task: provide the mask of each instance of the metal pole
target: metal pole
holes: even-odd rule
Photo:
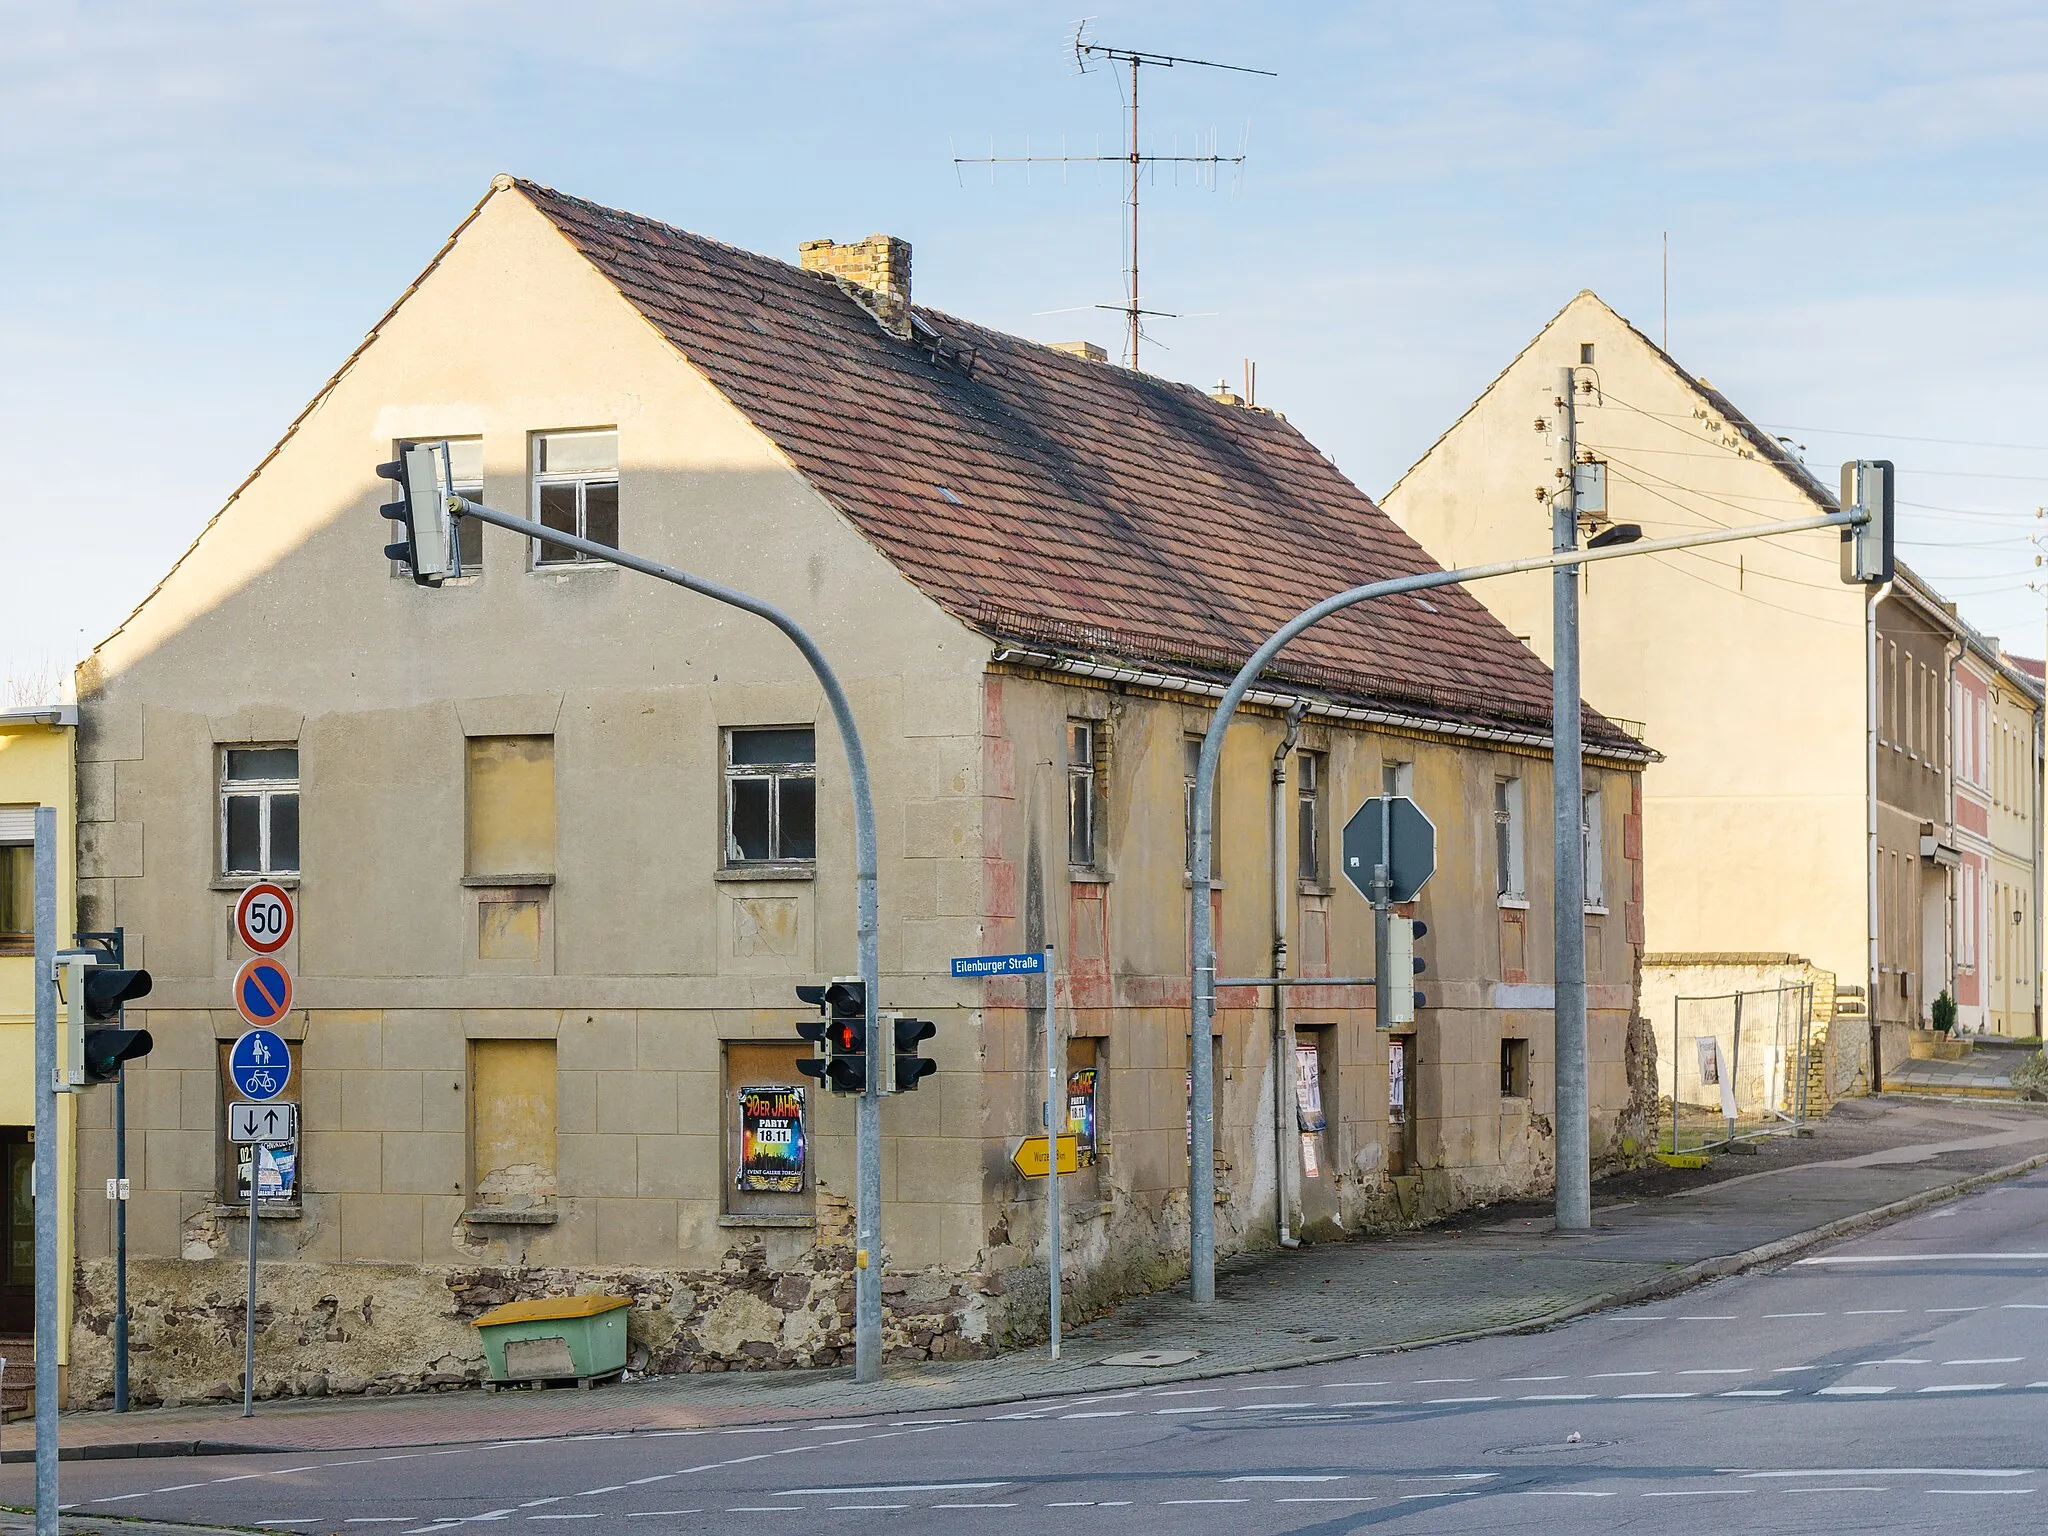
[[[34,812],[34,868],[35,1144],[32,1167],[35,1257],[34,1307],[35,1431],[36,1435],[35,1514],[37,1536],[57,1536],[59,1524],[58,1409],[59,1299],[62,1281],[59,1271],[59,1188],[60,1132],[57,1100],[58,1044],[55,958],[57,926],[57,833],[55,808],[39,806]]]
[[[1131,222],[1130,311],[1128,323],[1128,344],[1129,366],[1134,373],[1139,369],[1140,323],[1139,254],[1139,208],[1141,160],[1138,132],[1138,102],[1140,61],[1134,54],[1130,60],[1131,84],[1130,111],[1130,214]]]
[[[1867,929],[1866,986],[1866,1035],[1872,1063],[1867,1081],[1872,1095],[1882,1092],[1881,1031],[1878,1009],[1881,962],[1880,909],[1880,860],[1877,769],[1877,749],[1880,699],[1877,641],[1877,607],[1893,586],[1888,582],[1870,591],[1865,616],[1866,701],[1866,925]]]
[[[129,1374],[129,1316],[127,1286],[127,1201],[125,1091],[125,1065],[118,1070],[115,1085],[115,1129],[116,1183],[115,1190],[116,1308],[113,1331],[115,1411],[125,1413],[130,1409]]]
[[[1192,1050],[1193,1041],[1209,1039],[1213,1024],[1216,982],[1213,922],[1209,899],[1213,883],[1213,799],[1223,737],[1241,701],[1281,649],[1306,630],[1334,614],[1370,599],[1534,571],[1825,528],[1857,527],[1868,521],[1868,514],[1850,510],[1817,517],[1704,532],[1399,577],[1368,583],[1336,594],[1296,615],[1271,635],[1242,666],[1220,698],[1199,754],[1195,790],[1193,868],[1191,872],[1191,1154],[1189,1171],[1191,1295],[1198,1304],[1214,1300],[1213,1161],[1213,1073],[1208,1050]],[[548,538],[567,543],[566,537],[548,533]]]
[[[866,998],[866,1039],[878,1043],[879,966],[876,821],[868,765],[849,699],[821,649],[793,618],[771,603],[670,566],[512,516],[463,498],[451,498],[451,511],[663,580],[760,617],[777,628],[803,653],[830,705],[845,753],[855,826],[858,964]],[[882,1291],[881,1171],[878,1078],[872,1072],[857,1105],[855,1381],[868,1384],[879,1380],[882,1348]]]
[[[1672,1123],[1670,1152],[1675,1155],[1680,1151],[1679,1140],[1679,1019],[1681,1000],[1674,997],[1672,1068]]]
[[[242,1417],[253,1417],[253,1402],[257,1279],[258,1209],[262,1148],[260,1144],[252,1144],[250,1151],[248,1235],[248,1262],[245,1331],[244,1385]]]
[[[1045,1120],[1048,1139],[1049,1165],[1047,1180],[1047,1236],[1049,1271],[1050,1358],[1057,1362],[1060,1356],[1063,1253],[1060,1178],[1060,1137],[1064,1118],[1057,1063],[1057,1036],[1053,948],[1044,949],[1045,1009],[1044,1019],[1046,1092]]]
[[[1554,951],[1553,1006],[1556,1140],[1555,1228],[1561,1232],[1591,1230],[1589,1103],[1585,965],[1583,782],[1579,648],[1579,572],[1562,564],[1553,570],[1553,670]],[[1559,369],[1556,432],[1558,489],[1553,502],[1553,552],[1563,554],[1577,550],[1575,380],[1572,367]]]
[[[1743,994],[1739,989],[1734,996],[1733,1023],[1733,1034],[1729,1075],[1730,1102],[1739,1118],[1740,1065],[1743,1006]],[[1727,1122],[1727,1139],[1732,1143],[1736,1133],[1737,1119],[1732,1117]]]
[[[1370,883],[1374,923],[1375,1016],[1376,1030],[1383,1033],[1392,1030],[1390,975],[1391,823],[1391,798],[1383,786],[1380,801],[1380,850]]]

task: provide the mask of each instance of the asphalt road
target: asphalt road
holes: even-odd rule
[[[2048,1523],[2048,1176],[2035,1175],[1932,1210],[1775,1271],[1716,1283],[1665,1303],[1590,1317],[1547,1332],[1271,1373],[948,1414],[358,1453],[64,1464],[65,1507],[86,1513],[341,1536],[435,1536],[474,1525],[533,1536],[652,1536],[661,1531],[885,1533],[1338,1533],[1385,1525],[1422,1532],[1779,1530],[2025,1531]],[[31,1468],[0,1470],[0,1503],[27,1504]]]

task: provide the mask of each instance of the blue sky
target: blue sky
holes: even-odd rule
[[[1898,461],[1907,557],[2017,650],[2041,651],[2043,600],[2029,589],[2036,506],[2048,501],[2048,302],[2040,278],[2048,225],[2048,9],[2026,4],[1582,4],[1115,5],[1090,25],[1103,40],[1277,69],[1279,80],[1180,69],[1146,76],[1151,147],[1250,137],[1242,181],[1147,189],[1146,295],[1189,318],[1158,323],[1149,368],[1207,386],[1257,358],[1260,389],[1371,494],[1384,490],[1572,293],[1589,286],[1655,334],[1661,231],[1671,231],[1671,350],[1822,468],[1859,453]],[[67,666],[123,618],[502,169],[792,258],[798,240],[885,230],[912,241],[920,300],[1028,336],[1118,343],[1117,320],[1087,307],[1122,296],[1119,193],[1114,174],[956,175],[950,155],[1121,145],[1118,81],[1071,69],[1072,5],[605,3],[67,3],[0,0],[8,42],[0,68],[0,399],[18,461],[0,571],[0,681]]]

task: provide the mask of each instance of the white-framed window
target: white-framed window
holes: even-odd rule
[[[34,878],[33,807],[0,808],[0,954],[32,954],[34,933]]]
[[[220,750],[220,869],[225,875],[297,874],[300,869],[300,815],[299,752],[296,746],[227,746]]]
[[[1526,901],[1526,884],[1524,868],[1524,846],[1523,781],[1518,777],[1496,777],[1494,801],[1494,837],[1498,897],[1501,902],[1520,905]]]
[[[532,437],[534,519],[547,528],[616,548],[619,538],[618,446],[616,428],[539,432]],[[536,568],[605,563],[601,559],[545,540],[535,540],[532,563]]]
[[[1321,753],[1302,751],[1297,754],[1298,880],[1320,882],[1323,876],[1325,824],[1324,794],[1325,758]]]
[[[476,437],[443,439],[448,449],[452,491],[480,503],[484,497],[482,439]],[[456,579],[481,575],[483,561],[483,523],[472,517],[456,520]],[[405,561],[391,561],[391,572],[394,577],[410,577],[410,567]]]
[[[1403,760],[1385,760],[1382,764],[1382,789],[1385,794],[1413,799],[1413,762]]]
[[[1195,806],[1202,738],[1190,736],[1183,738],[1184,778],[1184,866],[1187,873],[1192,874],[1195,845]],[[1211,875],[1216,874],[1214,852],[1212,842]],[[1214,810],[1212,801],[1212,830],[1213,834]]]
[[[815,812],[815,732],[813,727],[730,728],[725,737],[725,863],[730,867],[814,862],[816,855]]]
[[[1069,852],[1069,864],[1077,867],[1094,868],[1098,862],[1097,829],[1098,777],[1095,758],[1096,746],[1096,726],[1091,721],[1068,719],[1066,727],[1066,752]]]
[[[1590,910],[1606,911],[1604,881],[1604,838],[1602,793],[1598,788],[1583,792],[1581,833],[1585,906]]]

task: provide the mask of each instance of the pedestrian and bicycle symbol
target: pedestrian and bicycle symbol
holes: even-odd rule
[[[259,1027],[276,1024],[290,1012],[294,990],[291,975],[281,962],[266,956],[259,956],[245,963],[236,976],[233,987],[233,999],[236,1009],[248,1024]]]
[[[291,1076],[290,1050],[282,1038],[268,1029],[257,1028],[247,1031],[236,1040],[230,1052],[229,1064],[230,1076],[237,1090],[247,1099],[261,1102],[273,1099],[282,1093]]]

